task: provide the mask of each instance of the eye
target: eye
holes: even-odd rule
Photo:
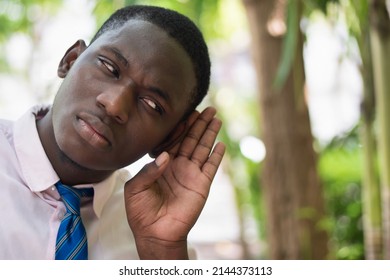
[[[163,111],[163,110],[157,103],[152,100],[148,98],[142,97],[144,98],[141,98],[146,104],[148,106],[157,112],[161,115],[162,115]]]
[[[119,77],[119,71],[109,62],[105,59],[101,58],[99,58],[100,63],[116,78],[118,79]]]

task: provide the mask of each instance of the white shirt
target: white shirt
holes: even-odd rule
[[[36,116],[43,107],[34,107],[21,118],[15,122],[0,120],[0,259],[54,259],[56,239],[59,226],[66,209],[54,185],[59,179],[44,151],[36,128]],[[95,193],[93,201],[82,201],[81,214],[82,220],[87,231],[89,259],[138,259],[133,236],[128,224],[125,211],[123,191],[124,183],[131,178],[127,170],[119,170],[104,181],[93,185]],[[91,187],[90,185],[74,186],[75,187]]]

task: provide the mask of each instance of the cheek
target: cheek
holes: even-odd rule
[[[59,108],[53,107],[53,127],[55,140],[60,150],[72,159],[72,151],[74,151],[77,144],[75,140],[76,136],[72,127],[72,120],[71,116],[66,115],[64,110],[61,111],[55,110]]]
[[[168,134],[155,124],[145,124],[141,127],[138,126],[131,129],[131,133],[128,133],[125,137],[121,137],[122,140],[118,147],[116,147],[116,157],[123,163],[130,164],[135,161],[147,154],[151,152],[158,146],[161,144]]]
[[[76,99],[81,98],[88,95],[95,90],[98,90],[99,85],[99,81],[96,77],[95,69],[88,65],[77,65],[72,68],[64,79],[57,95],[59,95],[64,99],[72,99],[72,100]]]

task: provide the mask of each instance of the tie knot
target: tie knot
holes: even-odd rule
[[[93,188],[89,188],[77,189],[67,185],[63,184],[59,182],[55,184],[60,195],[67,209],[67,211],[73,214],[80,215],[80,201],[81,197],[89,197],[93,196],[94,192]]]

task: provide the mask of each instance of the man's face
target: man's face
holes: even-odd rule
[[[114,170],[134,162],[145,154],[164,146],[170,142],[172,134],[177,137],[178,125],[189,105],[189,99],[196,82],[191,60],[179,44],[158,27],[145,21],[133,20],[117,30],[106,32],[78,56],[73,54],[81,46],[75,45],[68,52],[59,66],[67,64],[66,76],[60,88],[53,105],[53,124],[56,141],[59,147],[65,155],[78,164],[86,168],[96,170]]]

